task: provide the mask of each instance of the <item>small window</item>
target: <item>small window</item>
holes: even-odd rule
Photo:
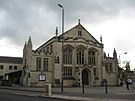
[[[82,31],[78,30],[78,36],[82,36]]]
[[[43,63],[44,67],[43,70],[46,71],[48,71],[48,58],[44,58],[44,65]]]
[[[41,58],[37,58],[36,61],[36,69],[37,71],[41,70]]]
[[[52,45],[50,45],[50,53],[53,53]]]
[[[49,53],[49,47],[47,47],[47,53]]]
[[[4,69],[4,66],[2,65],[0,65],[0,69]]]
[[[14,66],[14,70],[17,70],[17,66]]]
[[[12,70],[12,66],[9,66],[9,70]]]
[[[72,75],[72,67],[64,67],[64,71],[63,76],[66,77],[71,77]]]

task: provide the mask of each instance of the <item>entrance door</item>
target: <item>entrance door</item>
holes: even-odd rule
[[[89,85],[89,76],[88,69],[87,71],[86,69],[82,71],[82,81],[84,85]]]

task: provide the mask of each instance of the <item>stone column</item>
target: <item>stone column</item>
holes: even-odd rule
[[[75,76],[75,72],[76,60],[76,52],[75,47],[72,52],[72,63],[73,69],[72,67],[73,71],[73,76]]]

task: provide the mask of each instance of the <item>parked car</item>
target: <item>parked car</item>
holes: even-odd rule
[[[128,84],[132,84],[133,83],[132,79],[127,79]]]

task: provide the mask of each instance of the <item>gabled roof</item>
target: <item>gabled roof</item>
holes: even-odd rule
[[[9,63],[18,64],[22,64],[23,60],[23,58],[19,57],[10,57],[4,56],[0,56],[0,63]]]
[[[58,38],[62,38],[62,35],[65,36],[63,35],[75,28],[80,28],[86,31],[98,44],[102,44],[98,42],[86,29],[79,23],[78,24],[65,32],[64,33],[59,35]],[[34,51],[36,51],[49,42],[55,38],[57,37],[53,37],[39,47]]]
[[[79,24],[75,26],[70,29],[63,34],[63,35],[75,28],[82,29],[86,31],[99,45],[100,43],[91,35],[92,34],[88,32],[81,24],[82,23],[77,23]],[[61,37],[62,37],[62,33],[61,35],[58,36]]]
[[[53,37],[46,42],[40,46],[34,51],[36,51],[46,44],[47,43],[55,38],[56,37]]]

